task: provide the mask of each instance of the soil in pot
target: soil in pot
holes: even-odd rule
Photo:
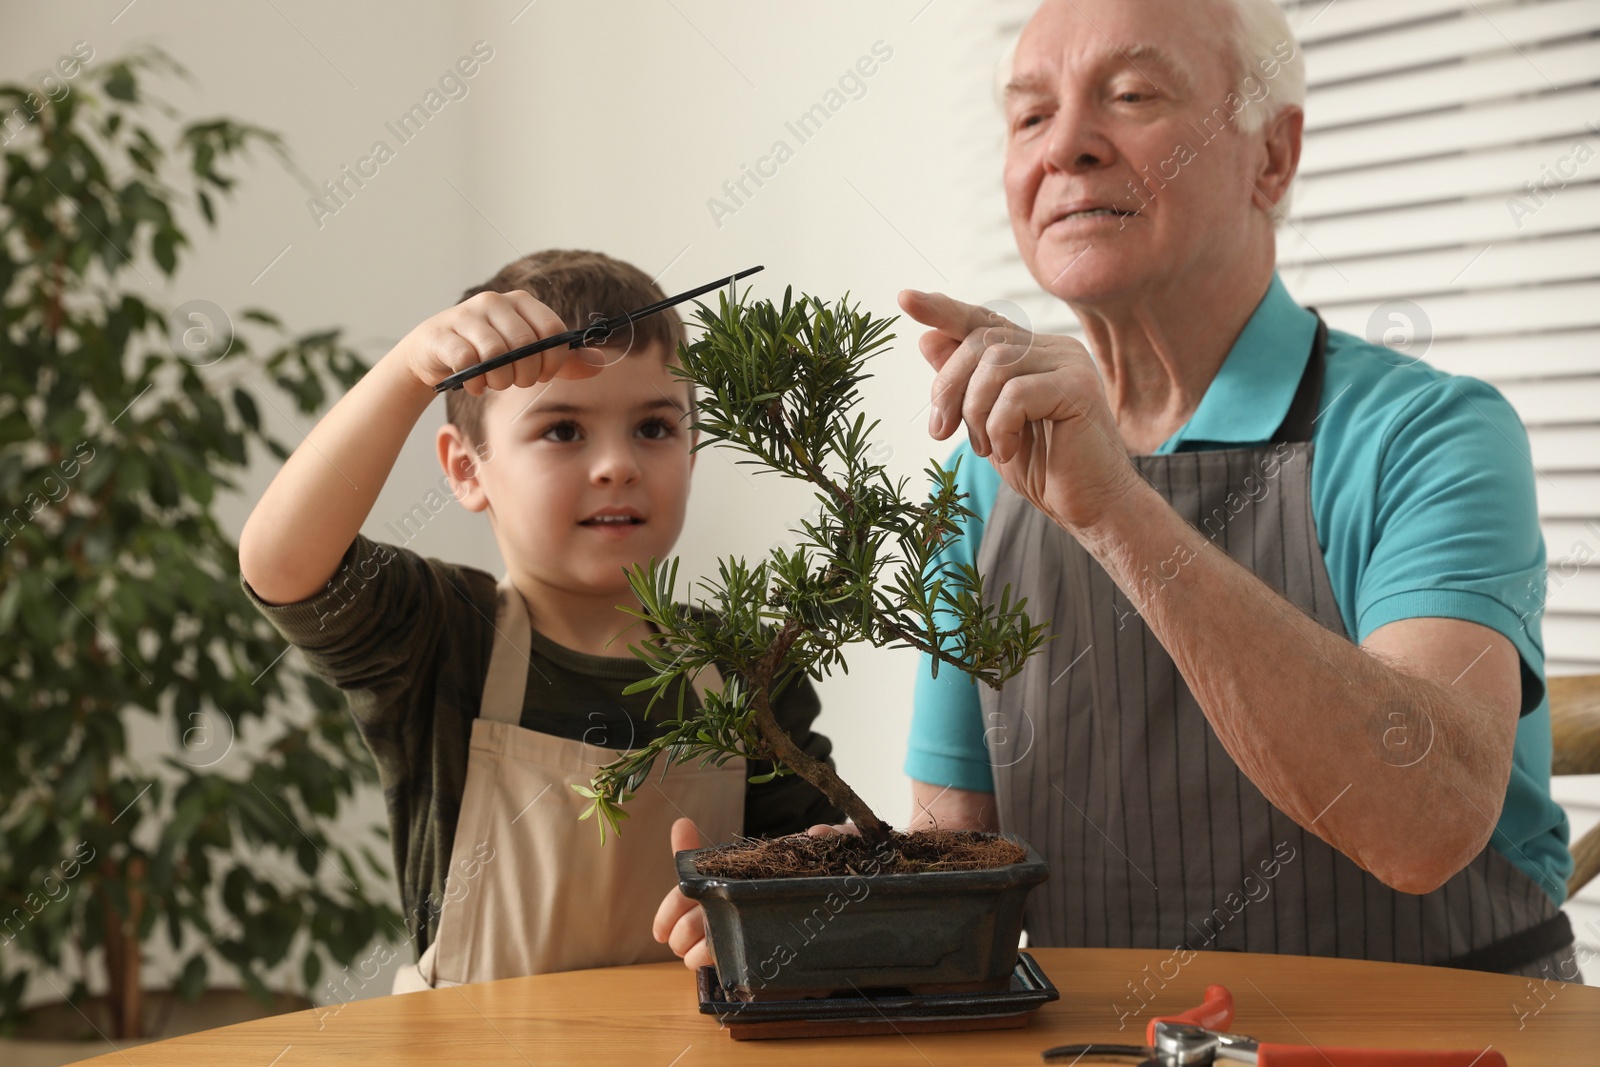
[[[869,870],[883,874],[906,874],[941,871],[984,870],[1022,862],[1027,856],[1024,846],[992,833],[936,829],[892,833],[888,848],[876,847],[854,834],[838,834],[816,837],[801,834],[766,840],[749,839],[704,850],[697,855],[696,869],[705,876],[745,879],[860,875]]]

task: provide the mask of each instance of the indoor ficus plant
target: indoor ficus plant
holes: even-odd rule
[[[627,575],[642,607],[629,613],[654,625],[660,637],[629,648],[656,669],[626,691],[655,690],[649,708],[676,690],[676,706],[659,737],[602,768],[583,792],[602,825],[617,831],[628,801],[660,759],[669,765],[748,758],[809,781],[855,824],[860,836],[741,844],[679,856],[680,886],[703,902],[724,986],[750,992],[757,986],[814,991],[840,987],[863,976],[847,965],[787,966],[781,983],[764,980],[742,943],[760,922],[747,908],[755,893],[774,893],[781,910],[830,900],[828,911],[872,937],[874,923],[915,923],[888,892],[861,894],[845,875],[883,875],[878,885],[906,886],[921,906],[938,906],[948,920],[961,878],[975,885],[969,904],[1005,915],[989,946],[946,954],[947,974],[868,955],[873,984],[964,985],[1010,974],[1026,891],[1044,878],[1044,865],[1030,849],[992,835],[943,830],[895,833],[828,764],[806,755],[782,729],[771,710],[777,697],[804,674],[818,681],[835,668],[846,671],[845,648],[857,642],[924,651],[939,665],[996,688],[1015,675],[1046,639],[1006,587],[995,604],[986,599],[981,576],[970,565],[934,564],[932,557],[972,512],[962,504],[955,473],[934,462],[927,470],[933,489],[917,502],[873,460],[872,424],[858,409],[866,361],[892,341],[889,320],[786,290],[782,303],[721,297],[719,310],[698,306],[699,339],[681,347],[674,373],[697,386],[697,449],[713,445],[738,449],[758,468],[815,486],[818,517],[803,521],[797,546],[776,548],[753,567],[741,558],[723,558],[696,611],[676,601],[677,560],[632,567]],[[815,877],[764,877],[794,863],[773,853],[798,847],[839,853],[837,874]],[[713,662],[727,681],[692,712],[684,700],[690,678]]]
[[[214,226],[218,198],[236,182],[223,168],[253,146],[284,156],[276,134],[224,118],[188,123],[146,94],[146,73],[177,65],[153,48],[122,59],[83,58],[63,93],[43,100],[30,85],[0,85],[0,111],[27,122],[8,126],[0,204],[0,279],[5,329],[0,332],[0,917],[0,1035],[37,1023],[39,994],[66,998],[65,1019],[89,1018],[110,1039],[140,1037],[155,990],[145,957],[158,937],[176,958],[175,993],[192,1001],[220,976],[269,1003],[268,973],[287,961],[307,993],[400,921],[384,901],[386,868],[373,854],[383,834],[341,839],[335,825],[359,785],[376,777],[338,693],[300,669],[239,587],[236,545],[218,521],[217,500],[245,470],[253,446],[288,454],[260,418],[263,403],[309,415],[366,369],[335,331],[293,337],[267,311],[242,311],[237,336],[219,307],[177,316],[155,302],[156,280],[175,276],[195,213]]]

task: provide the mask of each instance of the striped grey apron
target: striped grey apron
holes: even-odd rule
[[[1228,755],[1169,655],[1106,572],[1071,535],[1003,483],[981,540],[977,564],[991,599],[1009,582],[1013,600],[1026,595],[1032,618],[1053,620],[1054,639],[999,691],[978,686],[1002,829],[1032,843],[1051,864],[1052,880],[1029,899],[1026,925],[1033,945],[1211,949],[1343,957],[1463,967],[1545,977],[1574,974],[1571,926],[1546,892],[1491,845],[1440,888],[1423,896],[1394,891],[1271,805]],[[1327,332],[1320,319],[1311,357],[1285,422],[1266,446],[1133,457],[1138,470],[1181,515],[1287,600],[1347,638],[1316,535],[1311,506],[1312,429],[1322,384]],[[1385,738],[1385,758],[1402,766],[1426,751],[1399,723]],[[1171,575],[1175,561],[1151,565],[1156,582]]]

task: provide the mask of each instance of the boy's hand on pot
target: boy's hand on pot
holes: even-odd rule
[[[654,918],[652,931],[655,941],[669,944],[675,954],[682,958],[686,967],[694,969],[715,963],[705,936],[703,908],[683,894],[676,885],[663,899]],[[670,835],[672,853],[703,847],[703,843],[692,819],[680,818],[672,824]],[[860,835],[853,821],[840,824],[815,824],[804,832],[811,836],[826,836],[838,833]]]
[[[567,327],[552,310],[525,291],[505,293],[487,292],[478,294],[427,319],[412,330],[397,346],[417,380],[430,389],[447,376],[518,348],[566,331]],[[598,374],[606,362],[600,354],[588,348],[571,349],[563,345],[537,353],[464,382],[463,389],[473,395],[482,395],[486,389],[501,390],[512,387],[527,387],[556,378],[589,378]]]
[[[691,970],[715,963],[705,938],[704,915],[702,907],[687,897],[676,885],[663,899],[654,920],[652,930],[655,941],[669,945]],[[703,843],[692,820],[680,817],[672,824],[670,835],[672,853],[701,848]]]

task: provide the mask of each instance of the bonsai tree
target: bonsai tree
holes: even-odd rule
[[[681,348],[675,374],[699,386],[697,449],[717,444],[747,453],[741,463],[813,484],[820,507],[815,521],[805,520],[794,549],[778,547],[753,568],[740,557],[719,560],[719,580],[700,583],[707,594],[698,613],[675,601],[678,560],[629,568],[628,579],[643,608],[628,613],[655,625],[660,638],[629,649],[655,667],[655,675],[632,684],[625,692],[655,691],[645,714],[677,684],[677,715],[658,738],[601,769],[579,792],[593,800],[583,817],[599,812],[601,828],[618,829],[627,803],[659,757],[677,765],[695,758],[719,764],[739,756],[771,762],[774,770],[752,782],[794,772],[815,786],[849,817],[872,846],[890,842],[891,829],[829,765],[806,754],[776,722],[772,703],[803,674],[819,681],[835,667],[847,671],[843,648],[858,641],[923,650],[933,657],[935,677],[941,663],[998,689],[1045,640],[1006,586],[997,605],[985,604],[981,576],[967,564],[931,565],[931,558],[961,520],[974,516],[955,487],[956,469],[928,468],[934,492],[916,504],[869,457],[875,427],[858,408],[864,363],[893,339],[886,320],[786,290],[781,306],[721,297],[719,314],[699,304],[700,338]],[[700,711],[685,713],[686,682],[713,661],[728,669],[724,690],[710,693]]]
[[[239,588],[236,546],[217,521],[217,493],[234,487],[255,444],[283,457],[288,451],[260,420],[263,377],[286,404],[306,415],[321,407],[329,385],[349,386],[366,366],[332,331],[290,337],[271,313],[247,309],[240,320],[266,343],[260,351],[212,305],[173,316],[154,303],[156,277],[172,278],[189,240],[180,216],[195,208],[214,226],[215,199],[235,184],[222,167],[254,144],[285,158],[276,134],[221,118],[179,126],[170,145],[143,123],[153,109],[176,115],[144,94],[140,78],[149,68],[181,69],[153,48],[121,60],[86,63],[49,102],[27,85],[0,85],[8,137],[0,202],[0,282],[5,327],[0,337],[0,796],[0,1032],[16,1029],[29,976],[68,972],[67,999],[82,1002],[94,967],[108,992],[114,1037],[139,1037],[145,945],[163,935],[183,962],[176,987],[191,1000],[207,985],[211,952],[226,962],[246,989],[267,1001],[266,970],[293,957],[308,990],[330,964],[347,964],[399,916],[376,896],[372,877],[386,874],[368,844],[334,837],[334,823],[359,784],[375,777],[339,694],[281,659],[285,647]],[[165,736],[153,755],[136,756],[130,737]]]

